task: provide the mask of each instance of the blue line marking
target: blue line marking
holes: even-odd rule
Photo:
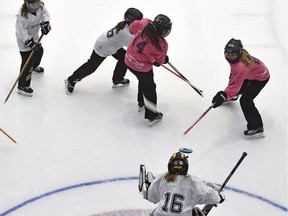
[[[62,188],[52,191],[43,194],[28,200],[14,207],[13,207],[6,211],[0,214],[0,216],[5,216],[29,204],[36,201],[54,194],[70,190],[77,188],[83,187],[100,184],[104,184],[114,182],[121,181],[138,180],[138,176],[136,177],[126,177],[109,179],[96,181],[78,184]],[[234,188],[225,186],[225,189],[230,190],[234,192],[254,198],[266,203],[283,211],[288,212],[288,211],[287,207],[282,206],[278,204],[263,197],[247,192]]]

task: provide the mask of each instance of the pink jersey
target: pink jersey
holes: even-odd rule
[[[227,100],[229,100],[238,94],[241,88],[244,81],[245,80],[257,80],[262,81],[267,80],[270,76],[269,71],[266,67],[263,62],[256,58],[254,58],[254,64],[250,67],[245,66],[245,64],[241,61],[238,62],[234,64],[230,64],[231,70],[231,72],[228,85],[225,90],[224,90],[227,95]]]
[[[139,21],[134,21],[130,26],[130,31],[133,35],[137,30],[136,36],[132,43],[128,46],[125,57],[125,62],[128,67],[136,71],[143,72],[148,72],[152,69],[154,61],[161,65],[163,64],[165,59],[168,48],[168,44],[164,38],[160,38],[160,45],[162,49],[163,50],[159,50],[151,44],[152,43],[146,39],[148,38],[142,38],[140,34],[141,32],[144,28],[151,20],[145,19],[143,19]],[[141,30],[141,26],[142,24],[142,28]]]

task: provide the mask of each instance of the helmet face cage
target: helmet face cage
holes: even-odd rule
[[[187,174],[189,165],[188,163],[187,156],[182,153],[178,152],[172,155],[168,163],[168,172],[172,174],[185,175]]]
[[[233,38],[226,44],[226,45],[224,49],[224,55],[227,61],[232,64],[237,63],[240,58],[240,57],[243,47],[241,40],[237,40]],[[232,60],[231,60],[226,57],[228,53],[235,53],[239,56],[236,59]]]
[[[226,44],[224,54],[231,53],[237,53],[239,55],[241,52],[243,48],[243,46],[241,40],[237,40],[233,38]]]
[[[41,1],[39,0],[25,0],[25,2],[29,12],[34,13],[39,9],[41,5]]]
[[[170,34],[172,26],[172,23],[170,19],[166,15],[160,14],[156,16],[153,22],[153,24],[155,27],[158,34],[162,37],[166,37]]]
[[[129,24],[133,22],[135,20],[141,20],[143,17],[143,15],[138,9],[134,8],[131,8],[127,9],[127,10],[124,15],[124,20]]]

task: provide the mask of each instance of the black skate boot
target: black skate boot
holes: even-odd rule
[[[123,80],[119,81],[113,81],[113,85],[112,88],[126,87],[130,85],[130,80],[128,79],[123,78]]]
[[[44,68],[39,66],[37,66],[37,67],[33,69],[34,74],[35,73],[39,73],[38,74],[44,73]]]
[[[33,89],[30,87],[24,87],[18,86],[18,90],[17,93],[21,95],[26,96],[32,97],[33,95]]]
[[[149,120],[149,127],[151,127],[159,122],[163,119],[163,114],[160,112],[158,112],[158,115],[154,118]]]
[[[244,133],[245,138],[248,139],[262,138],[266,136],[264,135],[263,131],[264,133],[264,129],[263,127],[259,127],[259,128],[249,130],[245,130]]]
[[[66,94],[69,95],[73,93],[74,89],[76,83],[75,82],[71,82],[67,79],[64,80],[65,90]]]

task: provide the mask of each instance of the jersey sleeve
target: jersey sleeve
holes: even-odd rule
[[[227,100],[229,100],[238,94],[241,88],[244,81],[245,75],[245,68],[242,67],[242,65],[232,65],[228,85],[224,90],[227,95]]]
[[[16,35],[23,43],[27,40],[33,37],[31,36],[29,36],[27,26],[28,28],[28,20],[24,17],[19,14],[18,14],[16,18],[16,22],[15,26],[16,30]]]
[[[131,34],[136,34],[136,35],[140,33],[141,33],[144,28],[150,21],[149,19],[145,18],[141,19],[143,20],[136,20],[131,23],[129,27],[129,30]]]
[[[198,204],[217,204],[219,203],[221,199],[219,194],[216,190],[211,187],[207,186],[206,184],[202,182],[198,182],[198,187],[199,193],[198,200]]]
[[[50,14],[48,10],[45,6],[43,6],[42,17],[42,22],[50,21]]]
[[[148,201],[149,201],[155,204],[159,202],[161,198],[160,197],[160,185],[162,177],[162,175],[158,175],[160,176],[156,176],[156,177],[151,184],[148,189]]]

